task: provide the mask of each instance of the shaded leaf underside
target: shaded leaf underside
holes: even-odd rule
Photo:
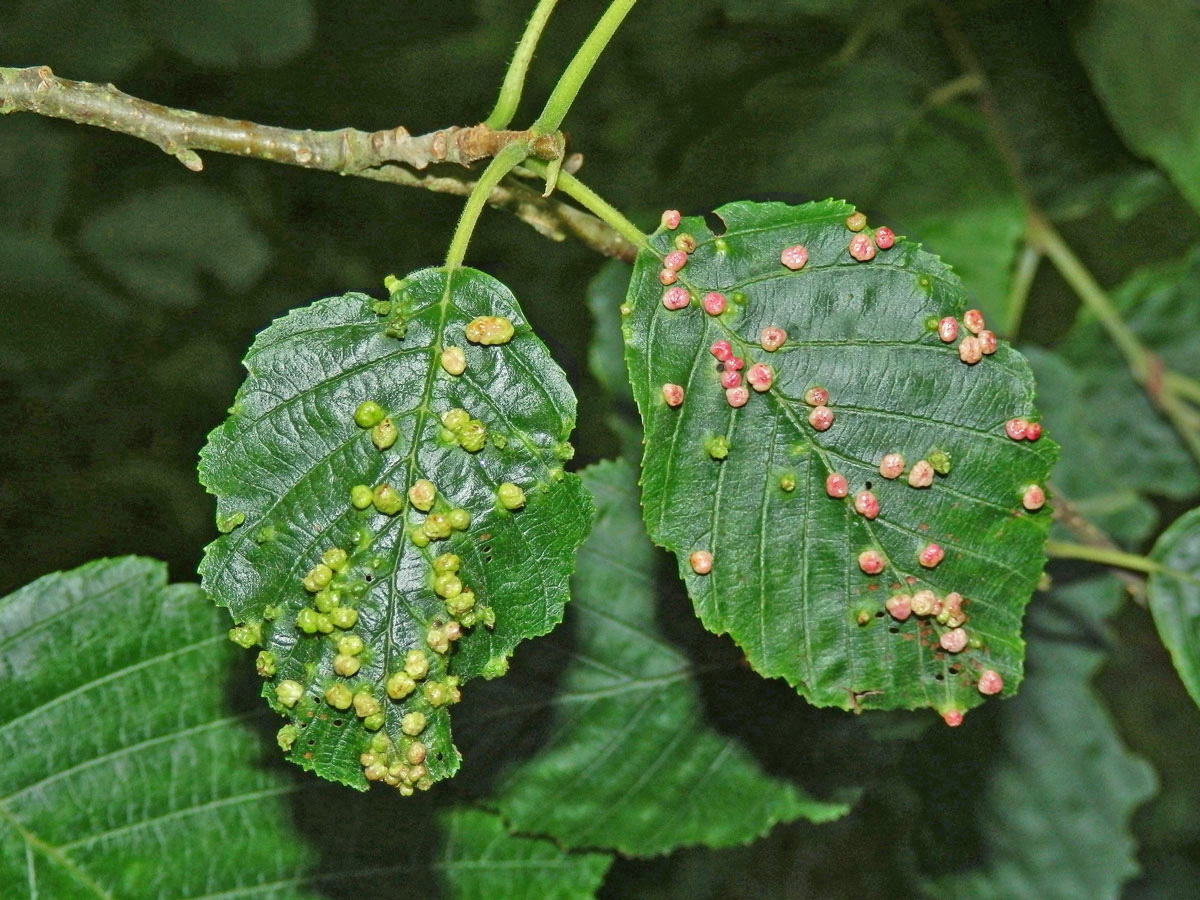
[[[1194,509],[1180,517],[1156,541],[1151,557],[1166,568],[1151,575],[1148,584],[1147,597],[1160,637],[1170,653],[1177,671],[1193,699],[1200,705],[1200,509]]]
[[[548,632],[561,618],[575,551],[589,527],[592,506],[577,477],[561,471],[574,418],[574,394],[544,346],[532,333],[511,293],[497,281],[475,270],[428,270],[415,273],[395,288],[388,306],[358,293],[327,299],[288,314],[260,335],[245,359],[249,374],[227,422],[211,435],[200,464],[202,482],[218,497],[218,522],[242,524],[210,545],[200,568],[206,590],[241,623],[262,625],[263,644],[276,659],[277,673],[263,690],[273,706],[305,730],[289,758],[327,778],[365,788],[359,757],[371,736],[350,710],[340,715],[322,697],[336,682],[369,693],[384,706],[384,731],[401,749],[400,719],[406,712],[421,711],[430,722],[420,738],[430,749],[426,765],[433,781],[454,774],[459,757],[450,740],[447,707],[432,707],[421,688],[400,702],[389,700],[383,686],[414,648],[426,652],[430,668],[425,684],[495,672],[521,640]],[[426,635],[452,617],[433,587],[432,559],[448,551],[461,557],[460,580],[495,617],[494,630],[477,624],[444,655],[431,651]],[[351,554],[331,585],[359,615],[349,632],[307,635],[297,630],[297,613],[314,602],[301,580],[331,546]],[[407,491],[419,479],[428,479],[439,489],[434,513],[464,508],[471,516],[470,527],[419,548],[407,532],[421,529],[427,515],[408,502]],[[381,452],[352,416],[365,399],[380,403],[399,432],[395,445]],[[457,407],[487,427],[486,445],[472,453],[447,433],[439,417]],[[515,336],[503,345],[478,346],[466,340],[465,326],[478,316],[505,316],[516,326]],[[351,507],[352,485],[391,485],[404,504],[395,516]],[[338,636],[352,631],[366,643],[359,672],[347,680],[332,671]],[[286,678],[305,685],[305,697],[290,711],[276,702],[273,686]],[[506,481],[524,489],[525,506],[512,512],[497,503],[497,487]],[[440,350],[453,345],[465,350],[466,371],[455,377],[440,366]]]
[[[1005,436],[1004,422],[1015,416],[1034,418],[1032,376],[1022,357],[1002,342],[995,354],[970,367],[929,326],[943,316],[961,317],[968,301],[960,282],[940,260],[901,238],[869,262],[857,262],[848,254],[850,205],[829,201],[803,205],[733,203],[716,211],[728,228],[718,239],[699,218],[685,219],[676,232],[660,231],[639,256],[628,297],[631,311],[624,324],[628,369],[647,433],[642,479],[645,520],[654,541],[678,553],[689,591],[707,628],[732,635],[759,673],[784,677],[814,704],[847,707],[967,709],[982,700],[973,686],[983,668],[1000,672],[1010,693],[1019,681],[1024,646],[1019,636],[1022,611],[1042,569],[1050,508],[1027,514],[1020,503],[1026,485],[1043,484],[1057,452],[1051,441],[1015,442]],[[888,594],[924,588],[967,597],[968,633],[985,644],[951,659],[935,647],[942,628],[929,621],[893,622],[882,610]],[[709,346],[727,338],[747,366],[762,361],[774,367],[774,384],[738,410],[728,405]],[[884,453],[901,452],[910,466],[937,448],[952,456],[952,470],[925,490],[881,478],[877,467]],[[699,242],[678,279],[692,294],[692,305],[676,312],[664,308],[658,274],[673,238],[686,231]],[[836,422],[822,434],[809,427],[805,391],[816,384],[828,388]],[[882,510],[873,523],[854,513],[851,498],[870,481]],[[860,572],[856,559],[864,549],[881,549],[890,563],[878,578]],[[795,243],[806,246],[810,261],[794,273],[780,264],[780,252]],[[721,291],[731,301],[721,317],[707,316],[697,305],[707,291]],[[764,326],[784,327],[789,341],[773,354],[757,345]],[[917,553],[930,541],[943,546],[946,560],[932,571],[918,566]],[[847,476],[851,495],[842,501],[825,495],[825,478],[833,470]],[[713,552],[713,573],[697,576],[686,563],[698,548]],[[683,385],[687,399],[675,410],[662,400],[663,383]],[[729,457],[718,462],[705,451],[706,439],[727,437]]]
[[[221,615],[194,585],[167,585],[165,565],[142,558],[101,560],[69,572],[46,576],[0,601],[0,677],[9,689],[0,696],[0,877],[5,897],[95,900],[203,900],[291,900],[327,895],[320,888],[333,885],[383,898],[422,895],[579,900],[593,896],[610,860],[598,854],[568,855],[547,841],[509,837],[498,816],[464,808],[440,810],[430,819],[402,817],[413,806],[397,799],[396,827],[387,834],[345,805],[345,790],[298,779],[261,761],[262,741],[251,725],[265,714],[232,706],[229,675],[237,653],[222,634]],[[313,846],[304,834],[332,812],[337,828],[324,830],[323,846]]]

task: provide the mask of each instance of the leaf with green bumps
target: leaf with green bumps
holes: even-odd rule
[[[960,361],[959,346],[969,336],[960,320],[955,343],[942,343],[936,330],[941,317],[962,318],[968,300],[959,280],[935,257],[903,239],[860,263],[847,250],[855,239],[870,253],[880,232],[848,230],[852,207],[839,201],[800,205],[734,203],[717,210],[728,230],[715,237],[700,219],[686,219],[675,233],[661,230],[639,256],[627,300],[632,309],[624,324],[631,381],[647,434],[642,477],[645,520],[653,540],[676,553],[698,612],[710,631],[731,634],[759,673],[785,679],[817,706],[935,709],[960,713],[983,700],[975,686],[984,671],[999,672],[1009,694],[1017,687],[1022,667],[1021,615],[1043,568],[1050,509],[1024,510],[1027,487],[1043,485],[1057,453],[1051,440],[1015,441],[1006,436],[1006,420],[1035,417],[1033,377],[1023,358],[1004,343],[972,365]],[[964,637],[930,615],[890,619],[883,606],[891,594],[941,602],[954,592],[965,598],[966,637],[979,643],[953,655],[938,646]],[[739,408],[730,405],[710,345],[728,339],[749,380],[757,363],[770,366],[773,382]],[[660,278],[664,256],[679,233],[690,233],[699,243],[673,285],[690,294],[689,306],[671,311]],[[834,422],[823,432],[809,422],[822,416],[805,398],[813,387],[827,389]],[[879,504],[878,519],[856,513],[854,498],[869,485]],[[881,477],[880,460],[891,452],[904,455],[906,469],[899,479]],[[860,552],[882,552],[885,566],[877,577],[860,570]],[[772,353],[759,344],[767,327],[785,328],[788,340]],[[708,315],[699,304],[708,292],[721,292],[727,301],[723,315]],[[805,246],[808,261],[795,271],[781,262],[782,250]],[[848,479],[849,496],[834,498],[825,490],[831,472]],[[941,546],[945,561],[929,569],[918,562],[928,544]],[[687,563],[693,553],[712,553],[711,574],[699,574]],[[666,403],[663,387],[680,385],[686,398],[678,408]],[[947,474],[932,474],[927,460],[950,463]],[[729,445],[724,459],[709,452],[720,439]]]
[[[1170,653],[1176,669],[1193,699],[1200,705],[1200,509],[1193,509],[1183,515],[1158,537],[1150,556],[1164,568],[1151,574],[1147,588],[1147,597],[1160,637]]]
[[[305,734],[291,746],[290,759],[324,777],[365,789],[368,781],[359,757],[373,744],[379,765],[404,793],[454,774],[460,761],[450,737],[448,708],[468,678],[497,674],[519,641],[546,633],[561,620],[575,552],[590,525],[591,503],[578,477],[562,472],[576,403],[568,383],[504,286],[480,271],[427,269],[392,283],[389,302],[354,293],[322,300],[278,320],[258,337],[244,361],[250,373],[225,424],[213,432],[201,458],[201,480],[218,498],[218,525],[229,532],[209,546],[200,568],[205,588],[241,625],[230,636],[248,646],[259,641],[267,655],[265,696]],[[461,351],[464,369],[446,362],[452,346]],[[435,584],[434,560],[447,561]]]
[[[926,781],[941,800],[925,823],[935,877],[928,888],[933,897],[957,900],[1117,900],[1124,882],[1139,872],[1130,820],[1135,809],[1155,794],[1156,776],[1147,762],[1127,749],[1090,681],[1105,658],[1104,643],[1113,640],[1103,620],[1121,605],[1121,586],[1113,579],[1094,579],[1059,589],[1036,603],[1029,616],[1029,673],[1020,695],[999,708],[996,735],[967,760],[950,747],[927,748],[922,761],[928,766]],[[958,843],[969,828],[962,803],[971,803],[981,846],[966,852]],[[952,772],[950,784],[936,784]]]
[[[518,832],[546,834],[567,847],[608,847],[626,854],[652,855],[689,845],[725,846],[749,841],[766,833],[775,823],[802,818],[824,822],[847,813],[846,803],[816,801],[790,782],[768,775],[736,736],[722,734],[705,720],[695,665],[659,626],[657,566],[660,556],[646,536],[640,514],[635,468],[624,461],[594,465],[582,474],[597,503],[596,527],[580,551],[568,620],[577,638],[560,649],[569,661],[551,701],[558,714],[549,740],[530,758],[502,776],[491,801]],[[507,717],[520,711],[495,702],[494,713]]]
[[[195,585],[166,585],[166,566],[151,559],[126,558],[100,561],[42,578],[0,600],[0,675],[7,687],[0,701],[0,875],[7,897],[64,900],[137,900],[168,897],[250,897],[276,900],[325,897],[329,884],[385,900],[410,896],[483,897],[577,900],[593,897],[610,859],[603,854],[568,854],[546,841],[509,836],[497,815],[461,808],[435,810],[419,829],[394,828],[381,835],[367,808],[370,799],[263,764],[261,735],[251,726],[268,714],[238,707],[228,688],[238,653],[224,638],[220,614]]]

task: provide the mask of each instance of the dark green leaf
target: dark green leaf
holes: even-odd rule
[[[252,3],[231,4],[222,0],[196,0],[183,4],[162,4],[146,0],[136,0],[143,26],[160,43],[187,57],[198,65],[233,69],[248,66],[278,66],[299,55],[309,48],[316,34],[317,16],[311,0],[256,0]]]
[[[72,571],[47,576],[0,600],[0,675],[6,686],[0,702],[0,864],[5,896],[67,900],[245,897],[290,900],[328,896],[319,886],[337,886],[384,899],[442,892],[449,898],[591,898],[610,860],[602,854],[567,855],[546,841],[509,837],[498,817],[479,811],[449,808],[411,826],[400,816],[386,834],[352,806],[361,799],[334,787],[304,783],[263,764],[254,713],[230,708],[229,674],[236,652],[223,637],[219,614],[195,585],[167,585],[165,566],[149,559],[101,560]],[[327,819],[333,809],[337,820],[325,825],[321,846],[310,842],[303,832]]]
[[[1097,91],[1118,128],[1133,149],[1160,165],[1194,206],[1200,211],[1200,79],[1192,55],[1200,40],[1200,7],[1190,0],[1096,0],[1080,23],[1075,34],[1076,47]]]
[[[204,277],[214,278],[227,292],[242,293],[252,286],[264,272],[270,260],[270,249],[264,237],[237,202],[227,195],[205,187],[186,185],[139,193],[93,214],[84,224],[79,235],[79,244],[107,271],[141,298],[164,305],[192,305],[204,298]]]
[[[11,0],[0,7],[0,32],[4,37],[5,64],[26,65],[48,65],[67,77],[97,81],[112,80],[122,76],[149,54],[152,46],[139,31],[135,20],[123,0],[90,0],[84,15],[75,0]]]
[[[200,464],[202,482],[218,497],[218,525],[233,532],[210,544],[201,567],[206,590],[242,624],[262,628],[262,643],[275,657],[278,672],[263,690],[276,709],[308,727],[307,740],[292,751],[291,759],[325,777],[365,788],[359,757],[372,737],[352,710],[342,714],[325,704],[324,693],[340,684],[369,694],[386,709],[385,731],[401,747],[413,739],[400,736],[401,715],[420,712],[429,717],[427,766],[433,781],[453,775],[460,760],[450,741],[448,707],[435,705],[439,694],[455,695],[455,680],[499,673],[518,642],[548,632],[561,620],[574,554],[590,524],[591,504],[577,476],[562,473],[576,406],[570,387],[505,287],[480,271],[427,269],[396,284],[387,307],[360,293],[325,299],[280,319],[258,337],[244,362],[251,375],[238,394],[230,419],[211,435]],[[328,637],[300,632],[296,616],[332,598],[308,592],[301,582],[331,547],[346,550],[350,558],[329,584],[343,605],[358,612],[353,631],[365,641],[361,670],[350,680],[333,674],[339,627]],[[468,609],[453,610],[433,589],[433,559],[448,552],[462,557],[458,578],[478,601]],[[394,445],[381,452],[354,417],[360,402],[380,403],[399,433]],[[428,657],[429,678],[401,702],[390,701],[383,688],[403,667],[410,650]],[[463,329],[478,316],[506,316],[517,329],[511,341],[498,347],[469,344]],[[351,506],[351,487],[389,485],[398,497],[396,515]],[[471,452],[438,419],[452,409],[467,410],[478,438],[486,424],[486,444]],[[456,510],[469,512],[470,527],[431,542],[421,537]],[[286,679],[304,685],[304,698],[290,711],[276,702],[274,687]],[[407,494],[423,478],[437,487],[437,500],[427,517]],[[467,634],[447,652],[434,652],[439,628],[460,619]],[[442,346],[465,349],[466,373],[453,377],[439,365]],[[525,507],[511,511],[498,501],[498,487],[507,481],[524,490]]]
[[[731,633],[760,674],[783,677],[817,705],[963,711],[982,701],[974,686],[982,670],[997,670],[1011,693],[1019,680],[1023,653],[1020,616],[1042,568],[1049,507],[1028,514],[1021,506],[1025,486],[1044,483],[1057,452],[1052,441],[1014,442],[1004,435],[1006,419],[1033,416],[1033,377],[1021,356],[1006,346],[969,366],[929,328],[942,316],[962,316],[966,297],[960,282],[934,257],[905,240],[861,264],[848,255],[847,203],[831,201],[798,207],[735,202],[717,211],[729,229],[718,239],[696,218],[679,226],[700,242],[678,279],[692,291],[692,305],[678,312],[664,309],[658,274],[671,232],[653,237],[654,252],[641,252],[631,286],[625,332],[631,380],[647,431],[642,483],[646,522],[653,540],[677,553],[696,607],[710,631]],[[896,624],[883,613],[888,595],[922,589],[967,597],[968,633],[984,643],[952,658],[936,649],[943,626],[915,616]],[[715,339],[729,339],[747,367],[760,362],[775,367],[774,385],[738,410],[728,405],[709,346]],[[909,467],[940,449],[952,458],[952,470],[924,490],[880,477],[878,466],[885,453],[902,453]],[[817,384],[828,389],[836,421],[826,433],[811,428],[804,392]],[[870,481],[882,511],[873,522],[855,513],[851,499]],[[865,576],[856,561],[860,551],[881,550],[890,562],[879,577]],[[760,330],[770,324],[788,329],[788,344],[770,354],[758,346]],[[717,289],[729,297],[725,315],[710,317],[697,307],[701,295]],[[806,245],[811,259],[794,273],[779,263],[783,248]],[[851,498],[833,500],[825,491],[826,476],[838,470],[851,484]],[[918,554],[929,541],[943,546],[946,560],[934,570],[918,566]],[[711,550],[715,560],[711,575],[696,575],[688,566],[689,553]],[[684,386],[688,397],[678,410],[666,405],[660,388],[667,382]],[[731,445],[726,460],[710,457],[709,441],[721,437]]]
[[[1029,667],[1021,695],[1001,706],[995,750],[972,763],[940,755],[929,759],[929,768],[949,777],[936,790],[956,828],[964,828],[960,802],[974,800],[976,825],[982,837],[981,864],[956,873],[971,857],[955,852],[954,840],[937,841],[940,822],[929,822],[935,871],[931,888],[935,896],[960,900],[1116,900],[1124,882],[1139,871],[1129,825],[1132,812],[1154,794],[1156,778],[1149,764],[1126,749],[1090,683],[1105,654],[1095,641],[1111,640],[1103,621],[1121,602],[1121,587],[1113,579],[1102,579],[1058,589],[1049,598],[1036,601],[1029,615]]]
[[[624,461],[593,466],[583,472],[584,482],[595,498],[598,510],[596,528],[580,550],[569,619],[577,634],[577,643],[562,650],[571,660],[551,701],[558,713],[550,738],[533,757],[502,777],[494,799],[500,811],[519,832],[548,834],[567,847],[606,847],[637,855],[651,855],[694,844],[718,846],[749,842],[780,822],[800,817],[824,822],[847,812],[846,804],[817,802],[790,783],[767,775],[737,737],[721,734],[705,721],[694,664],[667,636],[658,622],[657,552],[647,538],[641,521],[635,467]],[[496,715],[520,714],[498,705]]]
[[[640,454],[642,431],[630,389],[624,358],[624,345],[621,333],[621,309],[630,280],[631,267],[621,262],[613,261],[605,265],[589,285],[587,299],[592,316],[593,332],[588,354],[589,369],[604,390],[608,404],[606,422],[619,439],[621,457],[633,460]]]
[[[1181,678],[1194,700],[1200,705],[1200,509],[1193,509],[1176,520],[1158,539],[1150,556],[1165,568],[1151,575],[1148,584],[1147,597],[1157,628]]]

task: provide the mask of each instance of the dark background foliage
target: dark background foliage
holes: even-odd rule
[[[166,559],[174,579],[188,581],[213,530],[213,504],[195,479],[196,455],[208,431],[221,421],[243,374],[238,361],[256,332],[291,307],[352,288],[382,296],[382,278],[440,262],[460,206],[454,198],[207,153],[203,174],[191,174],[150,145],[106,132],[19,115],[0,119],[0,393],[5,428],[0,450],[0,595],[48,571],[134,551]],[[738,198],[804,200],[843,196],[941,254],[958,269],[989,315],[1003,321],[1023,222],[1021,202],[931,12],[922,2],[864,3],[805,0],[642,0],[602,59],[566,123],[588,184],[646,227],[666,205],[697,213]],[[47,64],[64,77],[104,82],[167,105],[292,127],[406,127],[414,133],[485,118],[530,4],[501,0],[374,4],[262,2],[234,28],[222,2],[9,0],[0,10],[0,63],[15,66]],[[1200,219],[1170,178],[1122,140],[1079,57],[1079,36],[1094,11],[1088,2],[952,4],[992,83],[1028,188],[1096,275],[1169,359],[1194,370],[1199,294],[1194,262]],[[1047,417],[1066,449],[1061,477],[1089,512],[1132,549],[1146,549],[1159,529],[1196,501],[1200,478],[1167,429],[1153,430],[1152,412],[1060,277],[1041,266],[1018,330],[1042,383]],[[912,784],[882,784],[842,823],[781,828],[763,850],[680,853],[658,861],[619,863],[608,883],[611,896],[646,897],[694,884],[722,885],[722,896],[893,896],[919,848],[911,839]],[[1144,873],[1125,889],[1130,898],[1191,898],[1200,874],[1200,716],[1180,685],[1144,609],[1125,603],[1098,682],[1123,739],[1158,769],[1162,792],[1134,819]],[[492,211],[477,230],[467,261],[510,285],[580,394],[579,466],[618,452],[604,394],[586,366],[593,325],[583,297],[604,261],[577,244],[551,245],[523,224]],[[529,120],[604,4],[560,3],[531,73],[519,122]],[[1053,577],[1068,583],[1083,569],[1057,565]],[[1141,35],[1111,51],[1137,58]],[[969,857],[971,841],[956,833],[945,839]]]

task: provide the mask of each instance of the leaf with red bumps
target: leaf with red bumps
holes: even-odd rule
[[[1051,505],[1029,512],[1021,504],[1027,486],[1044,484],[1058,451],[1050,439],[1013,441],[1003,427],[1014,415],[1035,421],[1033,377],[1024,359],[1004,343],[971,365],[961,361],[958,346],[939,340],[938,321],[973,307],[960,282],[940,260],[903,238],[871,255],[851,243],[875,240],[872,227],[853,233],[845,222],[854,211],[847,203],[828,201],[803,205],[733,203],[716,211],[728,229],[715,236],[701,219],[685,219],[680,227],[699,242],[677,281],[692,294],[692,304],[678,311],[664,308],[657,276],[672,240],[660,231],[638,258],[627,301],[626,358],[646,434],[642,481],[645,519],[653,540],[675,552],[697,609],[708,629],[733,636],[760,674],[784,678],[816,705],[963,711],[983,701],[976,684],[982,671],[997,670],[1009,695],[1020,681],[1024,649],[1020,634],[1022,612],[1042,571]],[[940,636],[954,626],[918,612],[900,622],[884,611],[889,595],[961,593],[972,645],[955,655],[940,648]],[[708,350],[717,340],[728,340],[747,367],[767,362],[774,374],[767,391],[730,398],[720,384],[724,367]],[[890,452],[904,456],[909,470],[896,479],[881,478],[879,465]],[[759,335],[771,325],[787,331],[787,341],[773,353],[762,350]],[[858,555],[878,550],[888,563],[877,577],[860,570]],[[684,386],[686,401],[676,409],[663,403],[659,387],[668,382]],[[724,314],[708,316],[700,304],[710,290],[730,298]],[[713,553],[712,572],[697,575],[687,561],[697,549]],[[803,245],[808,261],[795,270],[780,260],[783,249]],[[729,441],[728,455],[718,461],[705,451],[706,441],[719,436]],[[847,496],[830,496],[825,485],[833,472],[849,481]],[[926,568],[918,556],[932,542],[944,549],[944,559]]]

